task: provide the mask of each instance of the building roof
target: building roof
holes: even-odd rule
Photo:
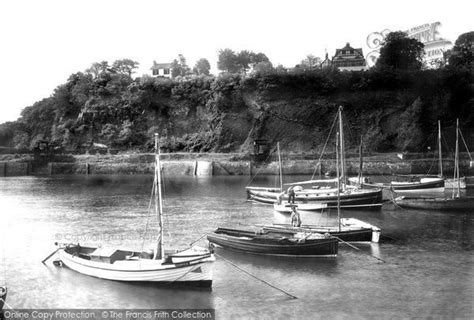
[[[152,70],[155,69],[167,69],[171,68],[172,64],[170,63],[156,63],[154,60],[153,65],[151,68]]]
[[[363,57],[363,53],[362,48],[354,48],[350,46],[350,43],[346,43],[346,45],[345,47],[340,49],[336,49],[335,57],[336,56],[337,56],[344,51],[353,50],[354,50],[355,55],[356,53]]]

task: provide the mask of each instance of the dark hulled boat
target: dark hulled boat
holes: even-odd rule
[[[306,257],[336,257],[338,250],[338,240],[328,235],[301,232],[292,234],[286,232],[262,230],[256,232],[247,230],[242,230],[223,228],[219,228],[212,233],[208,235],[207,238],[209,242],[224,248],[253,254],[285,256]]]
[[[474,197],[445,198],[441,197],[436,197],[432,198],[426,197],[399,197],[395,199],[395,203],[401,207],[411,209],[432,210],[455,211],[466,211],[474,209]]]
[[[347,186],[346,190],[339,192],[340,207],[344,209],[373,208],[381,209],[382,203],[382,189],[358,189],[348,186]],[[337,189],[333,189],[329,190],[304,190],[295,192],[295,204],[326,204],[328,208],[337,208],[338,198]],[[279,190],[270,188],[248,187],[246,189],[248,199],[264,203],[277,203],[279,195],[281,194]],[[284,193],[281,197],[281,201],[288,201],[288,195]]]

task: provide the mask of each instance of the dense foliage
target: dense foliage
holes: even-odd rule
[[[380,56],[377,60],[376,65],[377,68],[385,69],[390,68],[406,70],[421,70],[423,63],[424,45],[416,39],[409,38],[406,33],[398,31],[389,33],[385,39],[380,50]]]
[[[194,68],[201,71],[191,74],[183,56],[174,61],[180,73],[175,79],[146,76],[133,79],[132,74],[138,63],[128,59],[118,60],[110,66],[106,61],[94,64],[87,71],[73,74],[48,97],[24,109],[17,121],[0,124],[0,146],[28,149],[34,148],[38,141],[46,140],[66,150],[86,149],[101,144],[113,149],[149,151],[152,147],[153,132],[159,132],[162,145],[170,151],[214,152],[251,151],[254,139],[265,139],[272,143],[279,141],[286,150],[300,152],[319,151],[325,143],[338,107],[343,105],[348,131],[346,145],[350,148],[358,145],[361,136],[368,151],[424,151],[430,143],[434,147],[438,119],[442,119],[444,127],[452,126],[458,117],[466,131],[474,127],[473,71],[465,62],[467,53],[457,54],[463,61],[435,70],[420,70],[416,67],[408,68],[374,68],[368,71],[354,72],[297,68],[289,71],[281,67],[273,68],[266,56],[245,51],[238,54],[224,50],[228,57],[241,57],[236,67],[236,73],[226,72],[217,77],[208,75],[208,61],[200,60]],[[458,42],[453,50],[462,52],[467,40]],[[251,66],[253,71],[246,73]]]

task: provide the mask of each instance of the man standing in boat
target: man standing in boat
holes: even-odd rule
[[[292,206],[291,221],[291,225],[294,227],[300,227],[301,225],[301,220],[300,215],[296,208],[296,206]]]

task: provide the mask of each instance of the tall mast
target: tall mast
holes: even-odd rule
[[[338,218],[337,216],[338,222],[338,230],[341,231],[341,227],[340,208],[340,184],[339,165],[339,132],[337,132],[336,137],[336,165],[337,185],[337,210]]]
[[[280,145],[278,141],[277,143],[278,160],[279,162],[279,169],[280,187],[280,192],[284,191],[283,190],[283,184],[282,167],[281,158],[280,149]]]
[[[358,180],[359,186],[362,186],[362,182],[363,168],[363,164],[362,147],[362,135],[361,138],[359,148],[359,167]]]
[[[442,154],[442,152],[441,145],[442,147],[441,140],[441,127],[440,120],[438,120],[438,141],[439,159],[439,174],[441,178],[443,175]]]
[[[155,164],[154,185],[153,187],[154,191],[155,213],[156,211],[159,224],[159,233],[154,256],[154,259],[160,259],[164,256],[163,236],[164,234],[163,229],[162,210],[163,212],[162,199],[161,170],[160,155],[160,151],[158,143],[158,133],[155,133]]]
[[[345,172],[346,171],[345,164],[344,143],[343,131],[342,110],[342,106],[340,106],[339,109],[338,113],[339,121],[339,125],[340,153],[341,170],[342,182],[342,189],[345,190],[346,181],[345,180],[346,177]]]

